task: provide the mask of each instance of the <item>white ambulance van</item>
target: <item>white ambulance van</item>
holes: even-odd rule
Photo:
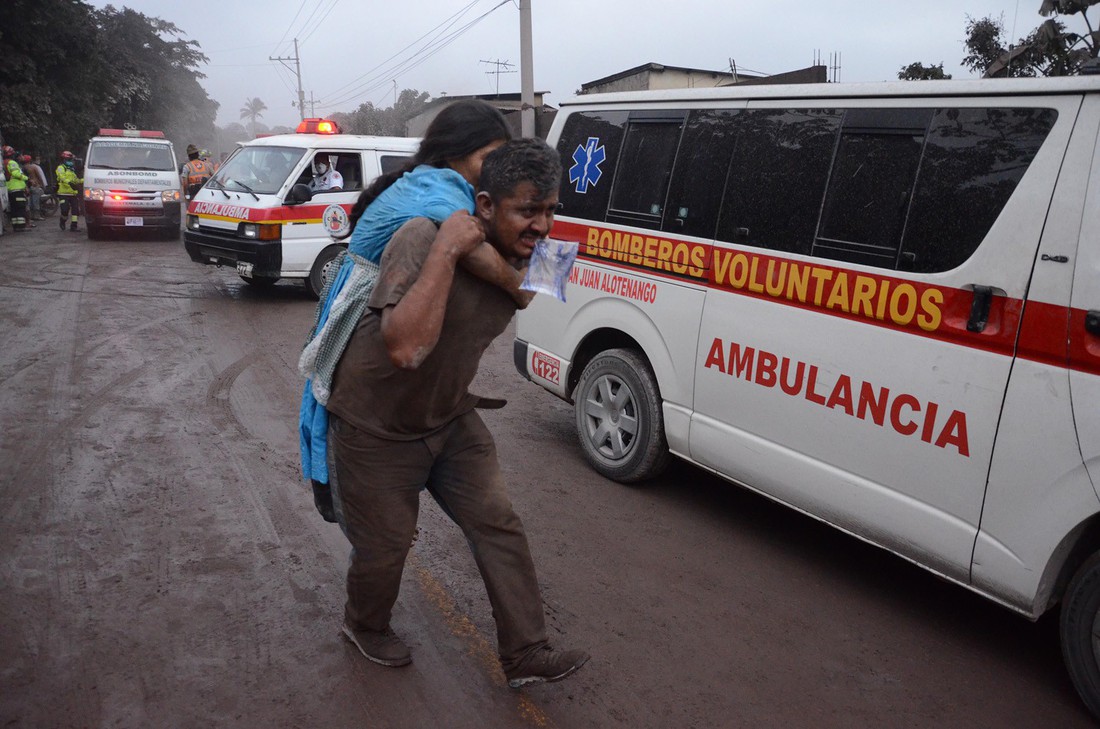
[[[192,262],[233,266],[244,281],[255,286],[270,286],[280,279],[302,279],[311,295],[317,297],[322,290],[325,271],[348,242],[333,237],[348,231],[349,213],[362,190],[378,175],[402,166],[416,151],[420,139],[339,134],[334,122],[312,119],[300,123],[297,133],[262,137],[243,144],[233,153],[189,203],[183,241]],[[337,172],[342,180],[341,187],[323,189],[313,178],[320,178],[321,165]]]
[[[1100,186],[1100,76],[1074,78],[732,87],[582,96],[564,102],[549,135],[566,167],[553,236],[580,244],[565,303],[540,297],[517,317],[515,365],[530,380],[573,403],[581,448],[596,471],[627,483],[657,475],[671,454],[878,545],[1033,619],[1060,604],[1062,645],[1069,673],[1091,711],[1100,716]]]
[[[153,230],[170,239],[180,236],[181,200],[180,183],[173,146],[162,131],[127,129],[100,129],[99,134],[90,140],[84,159],[83,202],[87,234],[90,239],[101,238],[108,229]]]

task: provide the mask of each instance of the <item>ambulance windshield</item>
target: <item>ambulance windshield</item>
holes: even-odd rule
[[[223,164],[207,186],[230,191],[252,192],[258,194],[277,194],[303,156],[304,150],[296,148],[261,146],[261,147],[243,147]]]
[[[90,145],[86,167],[91,169],[158,171],[173,171],[176,167],[170,145],[163,143],[124,139],[93,141]]]

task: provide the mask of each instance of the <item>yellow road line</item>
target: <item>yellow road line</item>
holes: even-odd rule
[[[464,640],[467,646],[467,654],[477,660],[483,667],[494,683],[502,687],[506,686],[497,653],[493,646],[477,629],[469,617],[461,612],[454,600],[443,585],[431,575],[428,569],[416,563],[414,555],[410,554],[409,561],[413,566],[424,594],[442,615],[445,623],[452,634]],[[549,717],[527,695],[517,694],[517,703],[520,716],[534,726],[550,729],[554,726]]]

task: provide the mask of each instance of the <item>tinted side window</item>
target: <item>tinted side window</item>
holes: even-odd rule
[[[557,147],[564,169],[559,197],[562,215],[603,222],[606,218],[612,184],[627,117],[626,111],[572,113],[566,120]]]
[[[409,156],[390,154],[380,154],[380,165],[382,174],[387,174],[402,167],[408,161]]]
[[[738,135],[723,202],[718,233],[720,239],[768,249],[809,255],[811,250],[843,113],[833,110],[749,110],[737,116]]]
[[[691,112],[683,133],[670,184],[662,229],[671,233],[712,238],[715,233],[719,208],[737,133],[735,121],[739,112],[730,110],[702,110]]]
[[[608,218],[636,226],[659,229],[663,218],[666,197],[673,164],[683,128],[683,113],[679,118],[632,116],[628,123],[615,175]]]
[[[1026,108],[1008,109],[968,109],[938,109],[932,121],[903,244],[899,268],[921,272],[945,271],[960,265],[975,251],[1002,210],[1054,124],[1058,113],[1051,109]]]
[[[890,268],[895,268],[911,194],[932,109],[853,109],[846,112],[813,253],[819,257]]]

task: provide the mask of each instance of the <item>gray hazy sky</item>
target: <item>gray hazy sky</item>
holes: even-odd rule
[[[395,90],[411,88],[436,96],[493,93],[519,92],[519,0],[317,0],[114,0],[110,3],[173,22],[210,57],[202,84],[219,106],[218,125],[239,121],[239,110],[247,98],[260,97],[269,108],[260,121],[268,125],[292,125],[298,121],[296,82],[293,73],[268,57],[293,55],[292,39],[298,37],[303,86],[308,104],[312,92],[318,115],[351,110],[367,100],[381,107],[392,105]],[[940,64],[957,79],[973,77],[961,64],[966,17],[1002,16],[1007,35],[1015,41],[1045,20],[1037,14],[1041,0],[860,0],[542,0],[532,0],[535,89],[550,92],[545,101],[554,106],[585,83],[648,62],[713,70],[728,70],[731,57],[741,69],[771,74],[810,66],[817,53],[827,64],[831,54],[839,54],[841,82],[895,81],[898,69],[914,61]],[[511,73],[491,75],[495,67],[481,62],[497,60],[512,63]],[[97,8],[108,4],[107,0],[91,0]]]

